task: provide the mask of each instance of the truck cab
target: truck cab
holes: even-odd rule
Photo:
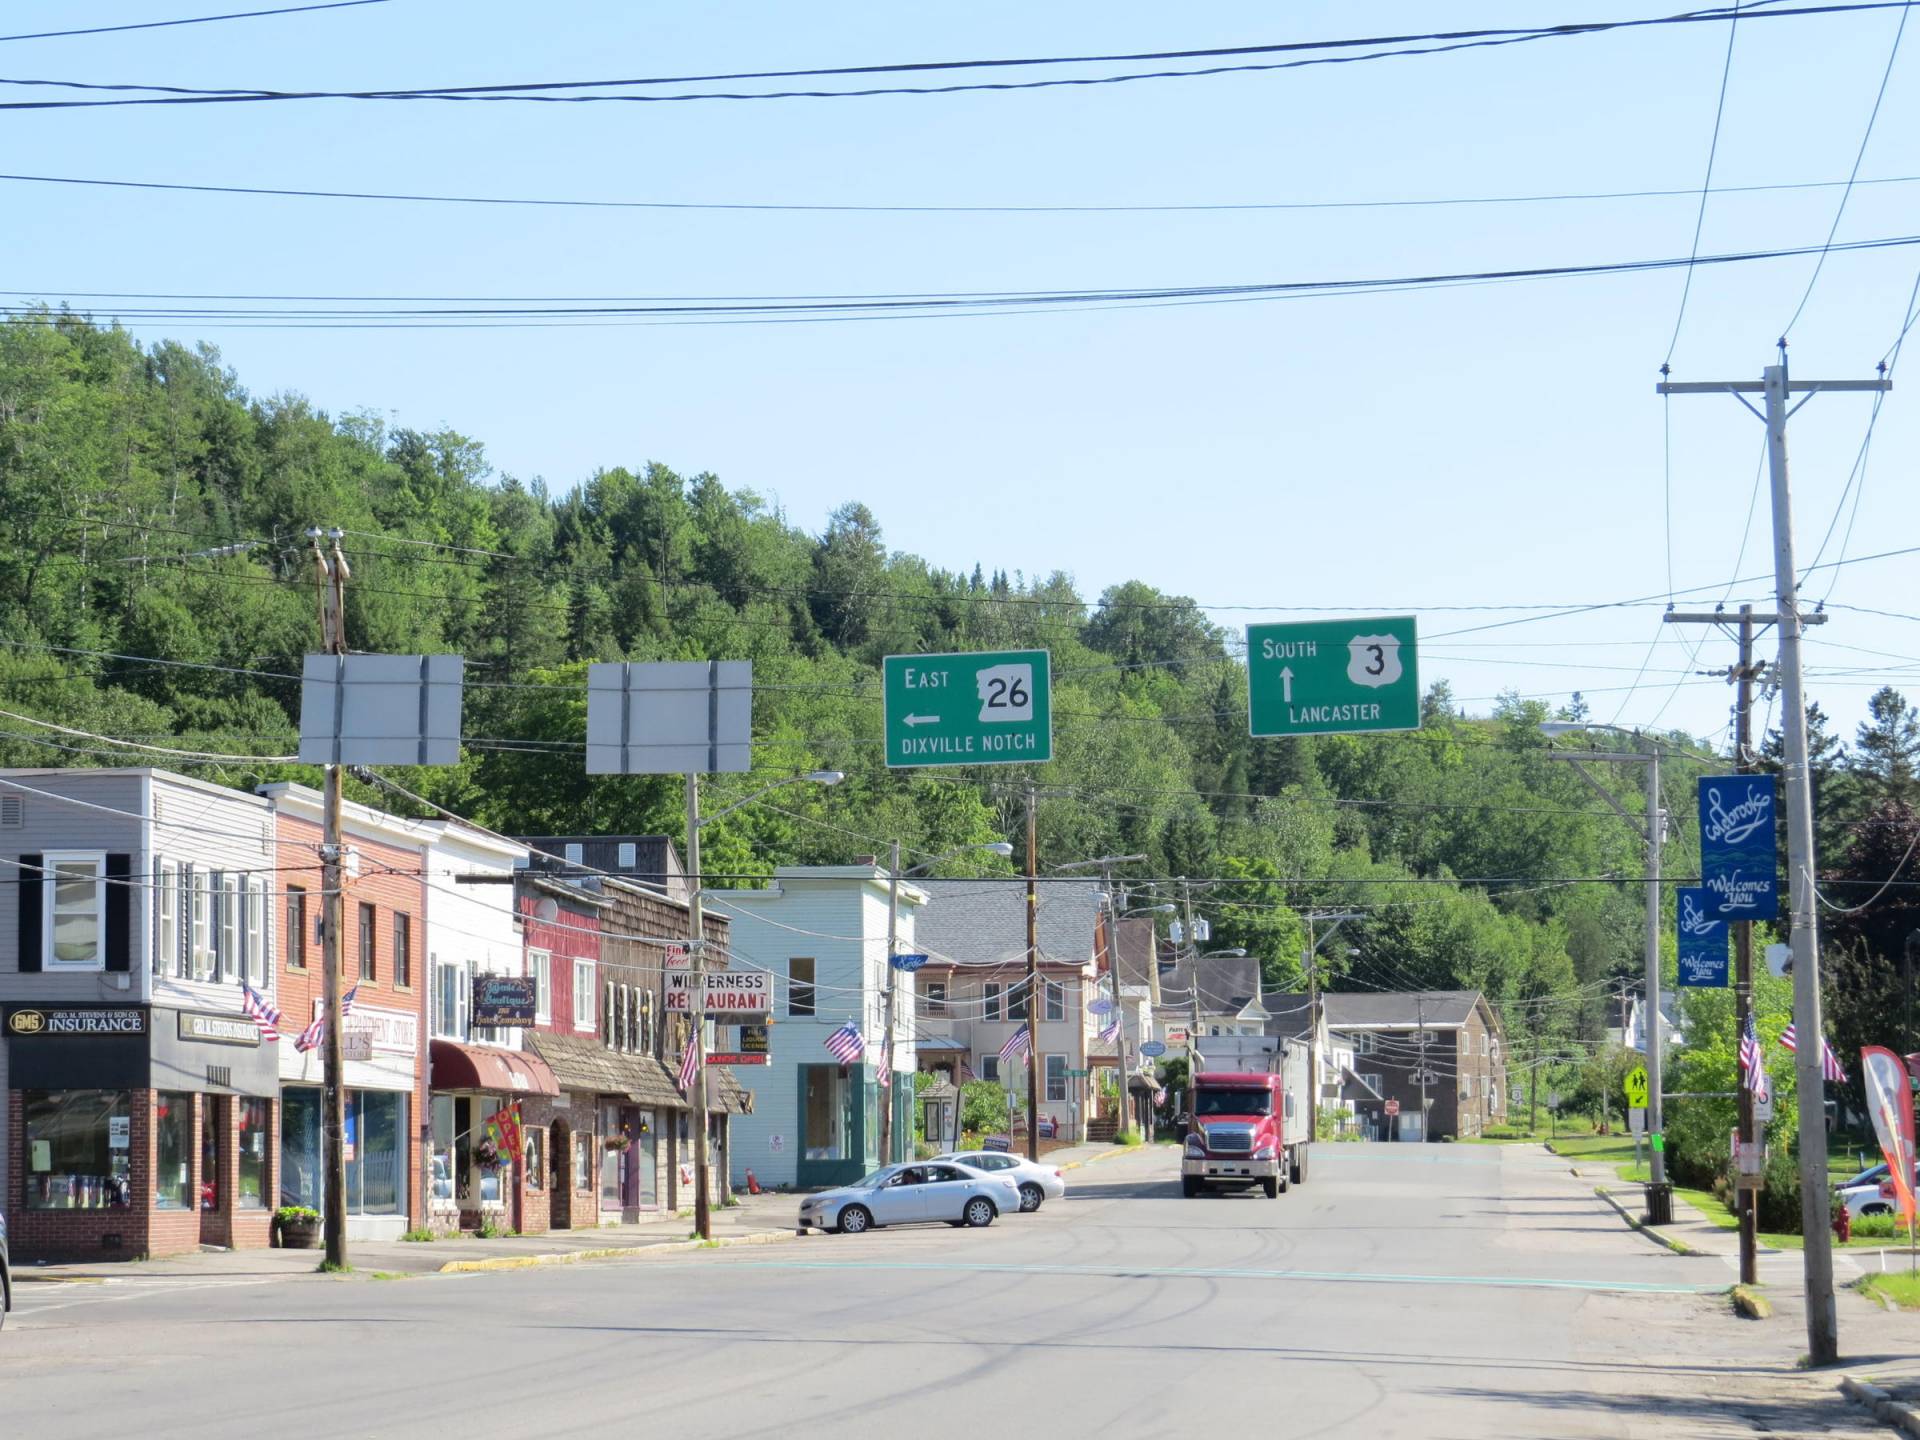
[[[1244,1189],[1259,1186],[1270,1199],[1305,1181],[1307,1152],[1305,1120],[1297,1117],[1293,1094],[1284,1073],[1201,1072],[1194,1077],[1181,1167],[1183,1194],[1190,1199],[1206,1189]]]

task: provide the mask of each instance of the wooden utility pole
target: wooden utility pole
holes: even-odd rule
[[[324,1035],[322,1039],[324,1204],[323,1233],[326,1266],[339,1270],[348,1267],[346,1232],[344,1115],[344,1068],[341,1029],[343,925],[342,768],[339,762],[338,707],[332,762],[324,767],[321,907]],[[331,554],[321,548],[322,531],[308,531],[316,562],[323,650],[337,658],[335,681],[336,707],[344,700],[344,658],[347,652],[344,622],[344,586],[350,572],[340,546],[342,530],[326,531],[331,543]]]
[[[1037,918],[1037,805],[1035,784],[1030,778],[1026,783],[1026,915],[1027,983],[1026,1007],[1028,1034],[1028,1100],[1027,1155],[1029,1160],[1038,1160],[1039,1082],[1041,1060],[1037,1040],[1037,1017],[1041,1012]]]

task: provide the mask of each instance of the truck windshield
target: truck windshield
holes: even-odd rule
[[[1271,1095],[1265,1089],[1239,1088],[1211,1088],[1201,1087],[1196,1095],[1195,1114],[1200,1117],[1229,1115],[1242,1116],[1263,1116],[1271,1113]]]

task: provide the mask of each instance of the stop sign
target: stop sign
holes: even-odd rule
[[[1400,1102],[1396,1099],[1390,1099],[1385,1102],[1385,1114],[1390,1118],[1397,1117],[1400,1112]]]

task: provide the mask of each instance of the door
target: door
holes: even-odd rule
[[[643,1209],[659,1209],[658,1184],[657,1137],[654,1127],[650,1124],[637,1140],[631,1152],[637,1167],[638,1189],[638,1204]]]
[[[882,1225],[912,1223],[923,1218],[922,1193],[926,1187],[923,1182],[924,1172],[918,1167],[906,1167],[891,1174],[883,1185],[871,1193],[870,1204],[876,1222]]]
[[[967,1200],[972,1196],[975,1182],[961,1171],[951,1166],[938,1165],[926,1167],[926,1183],[918,1187],[922,1219],[958,1220],[962,1217]]]
[[[558,1230],[572,1228],[572,1207],[575,1178],[573,1171],[574,1163],[570,1126],[566,1120],[556,1119],[550,1127],[548,1154],[548,1182],[550,1201],[550,1228]]]

